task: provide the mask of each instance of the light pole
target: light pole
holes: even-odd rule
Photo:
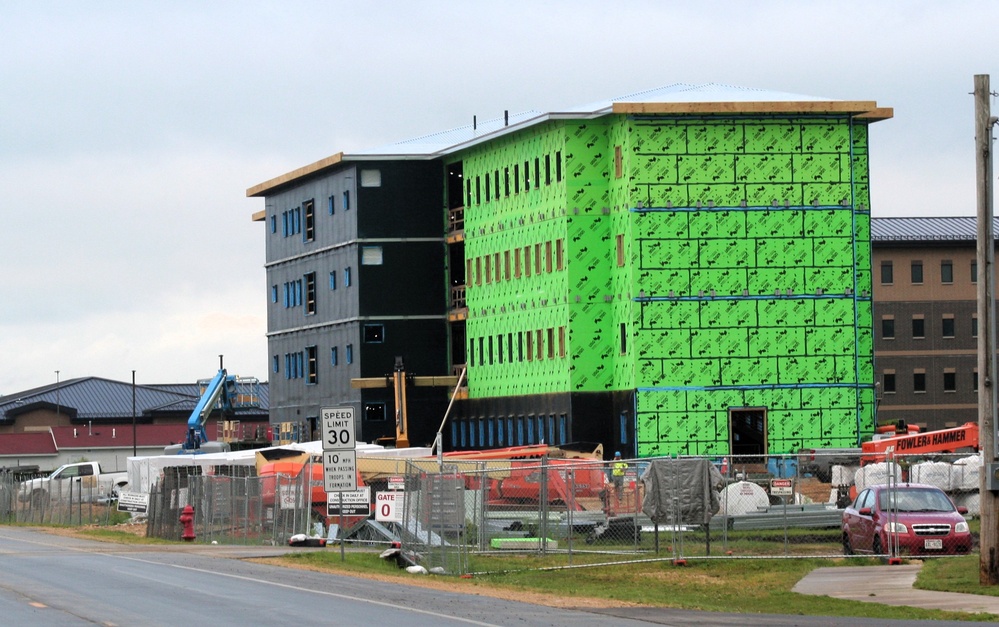
[[[56,379],[56,388],[55,390],[56,394],[57,408],[56,407],[57,420],[61,410],[60,407],[60,371],[55,369]]]
[[[132,414],[133,448],[133,457],[137,457],[136,427],[136,407],[135,384],[135,374],[136,372],[133,368],[132,373]]]
[[[974,75],[977,221],[977,261],[979,272],[977,287],[977,310],[979,323],[978,354],[978,374],[981,381],[978,403],[979,442],[985,471],[993,469],[997,460],[996,441],[996,406],[997,402],[996,357],[995,263],[995,245],[992,176],[993,168],[992,143],[992,129],[997,119],[992,117],[989,99],[992,95],[989,75]],[[979,581],[981,585],[999,585],[999,501],[995,493],[987,489],[987,472],[982,472],[980,478],[980,542]]]

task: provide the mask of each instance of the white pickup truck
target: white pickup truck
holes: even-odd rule
[[[62,465],[47,477],[33,479],[22,482],[19,492],[19,499],[23,502],[30,501],[34,504],[41,505],[52,499],[67,500],[82,502],[94,502],[107,501],[118,496],[122,490],[127,489],[128,481],[126,472],[105,473],[98,462],[81,462]]]

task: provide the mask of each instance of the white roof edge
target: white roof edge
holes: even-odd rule
[[[264,195],[271,189],[287,184],[296,179],[344,162],[359,162],[385,160],[402,161],[424,161],[444,157],[495,139],[548,121],[593,119],[613,114],[615,104],[687,103],[696,104],[712,103],[811,102],[841,103],[850,101],[714,83],[693,84],[676,83],[662,87],[650,89],[586,105],[549,112],[530,110],[484,121],[479,125],[467,125],[365,150],[339,153],[339,160],[326,164],[324,160],[251,188],[247,195]],[[509,123],[510,117],[517,121]]]

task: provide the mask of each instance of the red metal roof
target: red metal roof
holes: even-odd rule
[[[51,428],[58,449],[83,448],[114,448],[131,447],[133,443],[133,431],[131,425],[101,425],[90,426],[55,426]],[[139,446],[163,446],[183,440],[186,433],[186,426],[179,424],[148,424],[135,426],[135,443]]]
[[[101,424],[90,426],[57,426],[51,427],[58,449],[87,448],[114,448],[133,447],[133,425],[125,424],[110,425]],[[173,424],[139,424],[135,426],[135,446],[165,446],[183,442],[186,435],[186,424],[175,423]],[[205,426],[209,439],[215,441],[217,432],[217,421],[208,421]],[[267,426],[266,422],[254,422],[242,421],[239,426],[249,428],[260,425]]]
[[[53,455],[59,453],[51,431],[40,432],[0,434],[0,456]]]

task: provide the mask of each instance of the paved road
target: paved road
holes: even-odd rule
[[[215,627],[255,625],[418,625],[543,626],[592,627],[652,625],[831,625],[854,626],[875,624],[863,619],[832,619],[821,617],[738,615],[644,608],[573,611],[468,594],[430,591],[397,583],[385,583],[247,562],[237,558],[287,553],[290,549],[260,547],[117,545],[52,535],[23,528],[0,527],[0,620],[4,625],[59,626],[95,625],[211,625]],[[916,623],[884,622],[876,624],[899,625]]]

